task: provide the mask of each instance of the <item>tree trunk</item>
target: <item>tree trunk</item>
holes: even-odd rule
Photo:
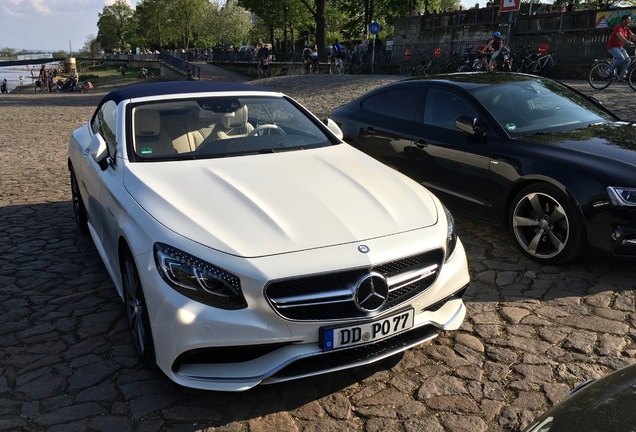
[[[326,18],[327,0],[315,0],[316,8],[315,20],[316,22],[316,40],[318,48],[318,53],[323,53],[324,49],[327,45],[326,28]]]

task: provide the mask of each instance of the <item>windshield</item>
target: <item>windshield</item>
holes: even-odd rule
[[[226,96],[208,97],[190,99],[168,100],[137,105],[131,111],[131,139],[130,152],[134,161],[177,160],[235,156],[249,154],[296,150],[331,145],[330,139],[317,124],[289,100],[279,96]]]
[[[547,132],[557,132],[570,130],[588,126],[592,124],[611,122],[617,120],[590,100],[566,87],[555,82],[536,80],[514,82],[477,88],[471,92],[494,117],[497,121],[512,137]]]

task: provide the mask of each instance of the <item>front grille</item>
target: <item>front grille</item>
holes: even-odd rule
[[[284,318],[298,321],[335,320],[349,318],[359,318],[373,316],[398,305],[421,293],[431,286],[437,278],[443,262],[444,254],[441,248],[428,252],[385,263],[372,267],[327,274],[307,276],[288,280],[271,282],[265,289],[265,294],[273,309]],[[354,301],[354,292],[356,284],[372,271],[385,277],[389,284],[389,296],[383,307],[371,313],[360,310]]]

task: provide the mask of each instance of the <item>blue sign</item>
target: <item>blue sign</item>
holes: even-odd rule
[[[380,32],[381,28],[380,24],[376,22],[372,22],[369,27],[369,31],[371,34],[376,35]]]

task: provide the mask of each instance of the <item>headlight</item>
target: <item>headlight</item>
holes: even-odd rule
[[[164,280],[175,290],[192,299],[207,305],[223,309],[231,310],[245,308],[247,305],[241,290],[239,278],[232,274],[222,269],[177,249],[162,243],[154,243],[154,255],[158,271]]]
[[[448,209],[444,205],[443,207],[447,221],[446,250],[446,254],[445,261],[448,261],[452,255],[457,243],[457,237],[454,226],[454,220],[452,215]]]
[[[612,187],[611,186],[606,188],[608,194],[612,205],[619,206],[636,206],[636,188]]]

